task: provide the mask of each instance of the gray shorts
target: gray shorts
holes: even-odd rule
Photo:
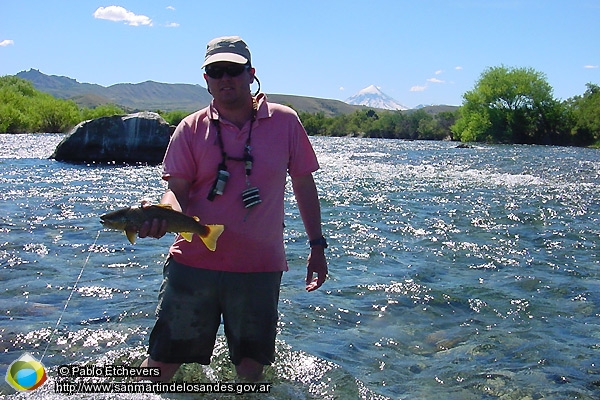
[[[264,365],[269,365],[274,361],[276,332],[278,317],[277,308],[282,272],[250,273],[235,273],[194,268],[178,263],[170,257],[165,263],[156,314],[157,320],[150,336],[148,353],[153,360],[168,363],[191,363],[191,362],[209,365],[222,315],[229,349],[230,360],[237,366],[243,358],[250,358]]]

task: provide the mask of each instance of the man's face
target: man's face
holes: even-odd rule
[[[223,105],[234,105],[238,102],[245,102],[250,91],[250,86],[254,79],[255,69],[245,65],[228,62],[217,62],[207,66],[204,75],[208,87],[216,102]]]

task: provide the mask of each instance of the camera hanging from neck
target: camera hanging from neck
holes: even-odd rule
[[[251,175],[253,164],[253,157],[251,154],[251,148],[252,130],[256,117],[258,105],[254,97],[249,131],[244,148],[244,153],[243,157],[230,157],[225,150],[221,132],[219,119],[212,119],[211,122],[215,125],[217,140],[221,152],[222,160],[218,167],[217,177],[211,190],[208,195],[208,200],[213,201],[216,195],[222,195],[229,176],[226,163],[228,160],[244,162],[246,181],[248,188],[242,192],[242,198],[245,208],[249,208],[262,202],[259,196],[258,188],[250,186],[249,176]]]

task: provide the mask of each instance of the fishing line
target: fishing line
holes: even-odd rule
[[[40,359],[40,363],[42,361],[46,353],[55,334],[58,330],[58,328],[66,311],[70,301],[75,291],[82,276],[84,270],[86,266],[89,261],[92,251],[96,244],[100,234],[99,230],[93,243],[89,249],[87,255],[87,257],[80,270],[79,274],[76,279],[73,287],[66,301],[63,309],[59,317],[48,341],[45,349]]]

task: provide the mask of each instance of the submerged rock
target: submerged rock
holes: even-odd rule
[[[473,146],[465,143],[462,143],[458,145],[457,144],[456,148],[474,148]]]
[[[51,157],[59,161],[76,162],[94,162],[105,163],[109,162],[128,163],[143,163],[156,164],[161,163],[173,129],[158,113],[148,112],[139,113],[99,118],[82,122],[75,127],[71,131],[58,145]]]

